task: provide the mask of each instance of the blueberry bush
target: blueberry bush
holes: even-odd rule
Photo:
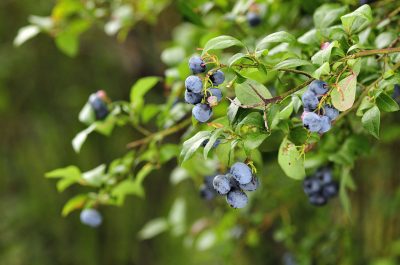
[[[100,213],[103,206],[122,206],[127,196],[133,195],[145,199],[147,176],[162,174],[177,186],[190,177],[201,199],[215,209],[210,215],[194,220],[188,227],[184,215],[193,209],[184,195],[176,194],[176,199],[167,215],[149,221],[138,234],[141,239],[148,239],[167,231],[184,238],[184,245],[203,250],[222,243],[229,237],[232,241],[231,253],[238,241],[250,247],[259,246],[262,233],[272,230],[276,219],[284,220],[273,232],[276,241],[281,242],[286,250],[283,264],[360,264],[357,257],[345,254],[324,257],[324,248],[342,242],[333,248],[339,253],[348,243],[347,235],[339,229],[328,238],[321,235],[304,239],[298,238],[287,211],[307,202],[311,205],[306,211],[322,211],[317,206],[333,207],[331,203],[338,200],[340,216],[335,220],[345,226],[352,214],[350,193],[357,192],[352,172],[358,159],[370,153],[373,142],[399,135],[399,127],[382,121],[399,111],[400,57],[400,9],[397,1],[253,1],[249,0],[187,1],[59,0],[48,17],[30,16],[28,26],[21,28],[13,43],[18,46],[40,33],[49,34],[63,54],[73,57],[79,54],[79,37],[92,28],[99,28],[122,43],[137,23],[155,23],[158,14],[172,5],[179,11],[184,21],[176,27],[160,58],[166,67],[164,76],[149,76],[139,79],[131,86],[129,99],[110,99],[106,91],[100,90],[90,95],[78,118],[86,127],[72,139],[72,148],[79,153],[88,137],[95,133],[110,137],[106,141],[112,141],[115,127],[129,127],[143,136],[126,144],[126,153],[107,164],[99,160],[99,166],[87,171],[72,165],[49,171],[45,177],[56,180],[57,191],[62,192],[72,186],[84,186],[89,191],[77,194],[66,202],[62,211],[63,217],[79,210],[82,223],[97,228],[103,219]],[[148,95],[153,91],[164,94],[165,102],[154,102]],[[279,190],[282,181],[291,188],[290,196],[283,197]],[[280,171],[289,179],[274,180]],[[318,249],[313,257],[307,254],[311,249]],[[221,203],[222,194],[227,203]]]

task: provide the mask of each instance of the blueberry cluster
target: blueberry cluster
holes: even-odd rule
[[[326,132],[330,130],[332,121],[336,119],[339,114],[338,110],[329,104],[325,104],[322,108],[318,110],[319,103],[321,98],[328,92],[329,88],[326,82],[318,80],[314,80],[308,87],[307,91],[302,95],[302,100],[304,108],[304,111],[302,115],[303,126],[312,132],[317,132],[321,134]]]
[[[95,115],[97,120],[102,120],[106,118],[109,113],[108,105],[107,104],[108,98],[106,92],[102,90],[100,90],[95,93],[91,94],[88,101],[95,113]]]
[[[230,172],[225,175],[218,175],[214,177],[213,182],[213,186],[216,191],[221,195],[226,195],[226,200],[229,205],[234,208],[242,208],[246,206],[248,202],[248,198],[245,191],[255,191],[259,186],[259,181],[257,177],[252,174],[251,168],[244,163],[238,162],[231,167]]]
[[[209,201],[213,199],[217,194],[217,193],[213,187],[213,182],[214,176],[206,176],[205,178],[204,176],[203,184],[200,188],[200,197],[205,200]]]
[[[317,206],[322,206],[326,204],[328,200],[334,197],[338,194],[339,187],[338,182],[334,181],[332,175],[331,169],[325,167],[320,169],[312,176],[306,177],[303,184],[303,188],[306,195],[308,196],[310,204]]]
[[[204,73],[206,70],[206,65],[204,61],[201,57],[197,56],[192,56],[189,61],[189,67],[193,74],[186,78],[185,83],[185,100],[187,103],[195,105],[192,110],[192,114],[197,121],[202,122],[206,122],[210,119],[213,114],[212,108],[217,105],[222,99],[222,91],[215,87],[207,88],[205,92],[203,89],[203,83],[202,79],[198,76],[196,74]],[[223,83],[225,79],[224,73],[219,69],[211,74],[209,78],[213,85],[213,86],[217,86]]]
[[[80,214],[80,219],[83,224],[93,227],[98,227],[102,222],[102,217],[100,213],[97,210],[89,208],[88,209],[84,209]]]

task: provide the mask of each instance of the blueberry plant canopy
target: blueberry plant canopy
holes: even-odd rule
[[[21,28],[15,40],[15,45],[20,45],[41,32],[53,37],[58,48],[69,57],[79,54],[79,37],[92,27],[99,27],[122,42],[140,20],[153,24],[162,10],[173,4],[186,22],[176,26],[172,40],[161,54],[161,60],[167,67],[164,77],[151,76],[138,79],[130,89],[130,98],[116,101],[106,99],[109,113],[104,119],[96,119],[92,105],[88,101],[79,114],[79,120],[87,126],[72,141],[72,147],[78,153],[89,135],[97,133],[112,137],[114,127],[130,126],[143,136],[126,144],[127,152],[110,163],[85,171],[75,166],[68,166],[48,172],[46,178],[57,178],[57,188],[60,193],[74,184],[91,188],[89,192],[77,195],[66,202],[62,213],[65,217],[72,211],[87,208],[98,208],[104,205],[121,206],[128,195],[144,197],[147,189],[143,182],[149,174],[159,171],[167,162],[176,161],[176,167],[171,173],[171,182],[176,184],[186,177],[205,176],[227,171],[236,162],[245,162],[259,178],[262,184],[264,179],[274,177],[260,170],[264,166],[263,153],[272,154],[284,173],[295,182],[304,179],[307,174],[326,164],[331,164],[340,184],[339,196],[345,213],[349,214],[351,205],[347,192],[356,188],[351,173],[355,160],[369,152],[371,141],[379,141],[384,128],[380,128],[382,117],[400,109],[392,95],[394,86],[400,83],[400,63],[399,8],[395,1],[379,1],[370,5],[356,5],[355,1],[346,1],[349,5],[326,3],[317,7],[312,17],[302,20],[291,5],[302,5],[295,1],[166,1],[81,1],[59,0],[49,17],[30,16],[28,26]],[[211,78],[219,69],[224,75],[224,82],[216,87],[222,91],[223,97],[220,102],[213,101],[211,118],[202,124],[192,117],[192,106],[184,102],[185,92],[185,79],[192,74],[188,66],[189,59],[194,55],[200,56],[207,68],[204,73],[197,74],[201,79],[203,104],[213,84]],[[312,132],[303,126],[302,118],[303,108],[302,96],[314,80],[326,81],[328,92],[318,96],[316,112],[322,111],[327,104],[340,112],[329,125],[329,130],[323,133]],[[140,233],[140,238],[148,238],[179,225],[172,214],[185,208],[182,198],[178,198],[171,210],[171,218],[161,218],[150,221]],[[145,94],[162,86],[167,88],[165,102],[154,104]],[[255,4],[261,19],[260,25],[248,25],[245,15]],[[171,135],[179,135],[179,143],[168,140]],[[318,1],[304,1],[304,7]],[[276,17],[272,16],[277,9],[282,9]],[[251,199],[247,207],[253,209]],[[183,234],[184,228],[174,232]]]

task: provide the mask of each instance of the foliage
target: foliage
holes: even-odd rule
[[[145,198],[146,190],[143,184],[147,176],[173,160],[179,163],[170,175],[176,185],[183,175],[197,177],[224,171],[237,161],[244,161],[260,174],[261,180],[272,177],[264,172],[263,153],[273,154],[285,174],[294,181],[302,180],[306,175],[331,162],[341,181],[340,197],[345,213],[350,216],[351,206],[348,191],[356,188],[350,172],[361,156],[369,153],[369,135],[380,139],[381,118],[400,109],[391,95],[394,85],[400,83],[400,55],[397,14],[392,12],[393,3],[378,5],[372,10],[368,4],[360,6],[333,4],[323,4],[314,11],[313,24],[305,23],[293,29],[294,19],[285,17],[283,12],[275,19],[274,12],[279,8],[291,10],[290,3],[256,1],[263,16],[263,23],[258,30],[248,27],[244,18],[253,1],[180,1],[176,3],[183,17],[190,21],[176,27],[173,42],[162,52],[161,59],[167,66],[164,77],[145,77],[136,81],[131,88],[129,101],[112,101],[109,105],[110,112],[105,120],[95,120],[90,103],[83,107],[78,119],[88,126],[72,140],[74,151],[79,152],[88,136],[95,132],[111,137],[114,127],[130,126],[144,136],[127,144],[127,153],[108,164],[104,164],[85,172],[74,166],[60,168],[45,174],[49,178],[58,178],[57,189],[61,192],[74,185],[89,187],[90,191],[73,197],[65,205],[61,213],[65,216],[74,210],[105,205],[121,206],[129,194]],[[122,41],[139,19],[153,21],[169,1],[71,1],[61,0],[54,8],[50,17],[31,17],[29,26],[22,28],[14,41],[17,46],[40,32],[47,32],[54,38],[58,48],[72,57],[78,53],[79,36],[93,25],[101,25],[107,34],[117,34]],[[199,46],[209,71],[202,83],[209,83],[210,74],[219,69],[225,73],[226,79],[222,86],[225,98],[215,109],[213,120],[206,124],[197,123],[191,116],[190,107],[182,101],[184,90],[184,80],[190,73],[186,62]],[[341,112],[330,131],[324,134],[312,133],[303,128],[300,115],[302,111],[301,95],[312,80],[323,80],[329,84],[331,90],[321,99],[318,110],[326,103],[330,103]],[[150,220],[139,233],[140,239],[149,239],[169,229],[176,236],[193,237],[185,223],[186,200],[178,196],[168,216]],[[228,229],[246,219],[245,212],[226,211],[218,224],[204,229],[197,236],[196,247],[201,250],[209,248],[228,234]],[[165,103],[153,103],[146,95],[153,89],[159,88],[161,83],[168,90]],[[275,234],[288,248],[292,248],[290,225]],[[249,246],[259,241],[256,231],[248,229],[246,242]],[[311,262],[302,256],[307,247],[305,243],[296,250],[303,265]],[[257,217],[256,204],[251,203],[249,210]],[[169,136],[179,134],[179,142],[170,141]],[[217,140],[222,141],[218,147],[213,147]],[[250,201],[256,202],[257,193]],[[305,1],[304,6],[314,1]]]

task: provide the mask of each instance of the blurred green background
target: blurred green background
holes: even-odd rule
[[[275,162],[275,157],[264,156],[265,170],[272,177],[263,181],[262,195],[257,198],[260,210],[243,214],[233,234],[239,234],[246,227],[245,241],[233,237],[222,239],[215,247],[202,249],[187,246],[188,237],[175,237],[166,232],[150,240],[138,241],[137,233],[149,219],[167,215],[177,194],[187,199],[187,217],[189,226],[199,219],[217,226],[209,216],[228,222],[239,213],[221,209],[200,200],[197,191],[199,187],[189,180],[177,186],[170,185],[167,171],[158,171],[146,180],[146,200],[130,197],[122,208],[110,207],[102,210],[105,222],[97,231],[80,224],[78,212],[62,219],[60,212],[65,201],[78,191],[75,187],[58,195],[53,182],[42,177],[47,170],[72,164],[87,170],[125,153],[125,144],[137,136],[128,129],[117,129],[111,139],[94,133],[79,156],[73,152],[70,141],[76,133],[84,128],[77,117],[89,94],[104,88],[112,99],[128,98],[130,85],[141,76],[162,75],[165,68],[159,59],[166,42],[171,39],[171,32],[182,20],[173,4],[160,14],[156,26],[139,22],[123,44],[94,28],[82,36],[79,55],[75,58],[66,57],[56,48],[52,39],[42,34],[17,49],[11,44],[19,28],[27,24],[27,17],[31,14],[48,16],[55,2],[48,0],[1,0],[0,5],[0,181],[0,264],[10,265],[91,264],[267,264],[290,264],[290,256],[307,256],[310,264],[334,264],[332,260],[340,260],[344,264],[400,264],[400,175],[398,169],[400,137],[389,137],[374,145],[370,156],[358,161],[353,174],[357,183],[357,191],[351,194],[352,208],[352,219],[346,218],[338,200],[318,211],[307,205],[299,183],[283,177]],[[400,123],[399,113],[384,117],[382,126]],[[163,94],[161,88],[153,94],[154,101],[162,100]],[[252,225],[252,219],[261,224],[257,229]],[[313,14],[302,9],[304,17]]]

